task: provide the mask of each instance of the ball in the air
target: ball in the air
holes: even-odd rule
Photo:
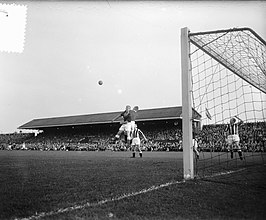
[[[103,85],[103,81],[101,80],[99,80],[98,83],[99,85]]]

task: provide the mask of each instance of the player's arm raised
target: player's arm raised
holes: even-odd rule
[[[224,130],[224,136],[226,139],[229,133],[229,127],[228,126],[230,125],[226,125],[225,129]]]
[[[147,139],[143,132],[140,130],[139,131],[141,135],[142,135],[145,140],[146,142],[147,140]]]
[[[234,117],[236,118],[240,121],[239,122],[240,125],[244,123],[244,121],[240,118],[237,116]]]

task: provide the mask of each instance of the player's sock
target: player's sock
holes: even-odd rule
[[[231,151],[231,157],[233,160],[233,151]]]
[[[135,152],[133,152],[132,155],[133,158],[135,158]]]
[[[238,151],[239,156],[241,160],[243,160],[242,151]]]
[[[139,156],[142,157],[142,152],[141,153],[140,151]]]
[[[126,141],[128,148],[130,148],[131,144],[131,140],[129,139],[127,139],[127,143]]]
[[[124,141],[126,142],[124,143],[127,143],[127,139],[128,141],[127,136],[128,135],[123,136],[125,137]]]

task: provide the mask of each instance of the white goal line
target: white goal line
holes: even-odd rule
[[[127,198],[143,194],[157,190],[166,187],[173,185],[179,184],[189,181],[182,180],[180,181],[173,181],[155,186],[154,185],[150,187],[139,191],[128,193],[121,195],[101,200],[102,201],[94,202],[92,203],[88,202],[84,204],[71,206],[70,207],[62,208],[59,209],[54,211],[37,213],[36,214],[29,217],[18,219],[20,218],[16,218],[16,220],[28,220],[39,219],[45,217],[53,216],[59,214],[82,209],[86,208],[99,206],[105,204],[109,202],[118,201]],[[245,169],[241,169],[237,170],[218,173],[207,177],[213,177],[230,174],[244,170]]]

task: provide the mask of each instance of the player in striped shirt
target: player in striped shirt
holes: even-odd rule
[[[132,133],[135,128],[135,122],[138,115],[138,112],[139,108],[140,107],[136,106],[132,109],[134,110],[130,110],[129,113],[131,120],[131,127],[130,136],[130,140],[132,140]]]
[[[140,140],[140,133],[146,142],[147,140],[147,139],[141,130],[137,128],[137,124],[136,123],[133,131],[132,134],[132,141],[131,145],[133,153],[132,152],[132,157],[135,158],[136,151],[140,152],[139,153],[139,156],[142,157],[142,151],[140,145],[141,141]]]
[[[243,123],[243,121],[238,117],[236,116],[230,119],[230,123],[227,126],[226,131],[228,135],[227,138],[227,143],[228,143],[231,154],[231,158],[233,158],[233,153],[234,149],[237,149],[240,159],[243,160],[243,157],[240,145],[239,144],[240,140],[239,135],[239,125],[240,127]],[[237,121],[238,118],[238,123]]]

